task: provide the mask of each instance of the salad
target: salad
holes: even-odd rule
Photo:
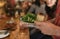
[[[34,23],[34,22],[36,19],[36,15],[32,13],[27,13],[26,15],[22,17],[22,21],[30,23]]]

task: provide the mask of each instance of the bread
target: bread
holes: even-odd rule
[[[38,13],[37,17],[37,21],[44,21],[45,17],[44,15],[39,15]]]

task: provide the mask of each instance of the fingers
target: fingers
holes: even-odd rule
[[[21,27],[24,23],[25,22],[20,21],[20,25]]]
[[[20,24],[20,28],[27,28],[28,27],[28,23],[22,22],[21,20]]]

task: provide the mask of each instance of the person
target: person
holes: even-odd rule
[[[26,14],[28,12],[29,8],[29,1],[23,1],[21,4],[22,12],[23,10]]]
[[[49,35],[52,35],[53,37],[53,39],[60,39],[60,26],[59,28],[60,24],[60,0],[44,0],[46,4],[47,8],[46,6],[46,10],[48,13],[49,17],[50,21],[41,22],[37,22],[36,20],[35,24],[36,24],[38,29],[42,31],[42,33]],[[50,20],[53,19],[55,20]],[[48,12],[48,11],[49,11],[50,12]]]
[[[50,18],[51,19],[55,17],[54,13],[53,13],[56,9],[58,0],[56,2],[54,1],[56,0],[52,1],[56,3],[51,7],[48,6],[46,2],[46,7],[45,8],[46,12]]]
[[[45,12],[45,5],[44,2],[42,2],[42,0],[41,1],[40,0],[36,0],[35,3],[31,7],[28,12],[35,13],[35,14],[42,13],[46,15],[46,12]],[[52,37],[50,35],[45,35],[45,34],[41,33],[41,31],[35,28],[30,28],[30,37],[31,37],[31,39],[52,39]],[[20,26],[24,25],[25,26],[25,24],[23,22],[20,22],[21,25]],[[33,33],[32,35],[31,33]],[[41,5],[40,2],[41,2]],[[34,31],[32,32],[32,31]],[[35,11],[34,11],[35,10]],[[27,25],[26,26],[27,26]],[[33,30],[34,29],[34,30]]]
[[[37,14],[38,13],[42,13],[46,15],[45,7],[45,3],[41,0],[35,0],[35,1],[31,6],[28,12]]]
[[[55,18],[54,16],[55,20],[54,18],[53,22],[50,22],[53,20],[43,22],[39,22],[35,21],[35,24],[38,26],[36,26],[39,30],[43,31],[41,32],[48,35],[52,35],[53,37],[53,39],[60,39],[60,26],[59,28],[60,24],[60,0],[45,0],[47,6],[51,8],[49,9],[51,9],[53,5],[57,2],[57,3],[56,7],[57,5],[56,10],[55,9],[53,13],[55,14]],[[52,14],[51,13],[51,15],[52,15]]]

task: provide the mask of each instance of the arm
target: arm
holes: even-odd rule
[[[54,25],[52,26],[53,30],[54,31],[56,36],[60,36],[60,27],[56,26],[58,25]]]
[[[48,22],[48,23],[50,26],[50,30],[49,31],[53,33],[47,33],[49,36],[49,34],[53,35],[60,36],[60,27],[51,23]],[[48,29],[49,29],[49,28],[48,27]]]
[[[49,35],[53,35],[60,36],[60,27],[58,27],[58,26],[53,24],[50,22],[35,22],[37,26],[35,27],[40,30],[41,30],[42,33]]]

